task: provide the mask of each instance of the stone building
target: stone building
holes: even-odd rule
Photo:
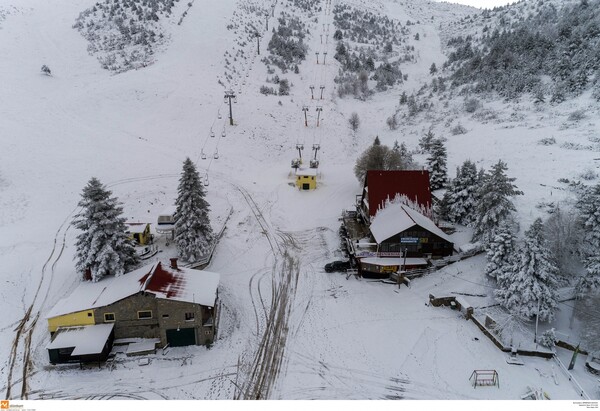
[[[178,267],[176,259],[171,259],[171,266],[164,266],[159,262],[136,270],[118,277],[106,278],[96,283],[86,282],[79,285],[70,296],[60,301],[56,305],[47,315],[48,328],[52,336],[63,329],[70,327],[92,326],[106,324],[114,324],[114,336],[115,340],[136,338],[155,339],[163,346],[168,344],[172,346],[199,345],[212,343],[216,334],[216,327],[219,274],[210,272]],[[62,347],[63,351],[71,347]]]

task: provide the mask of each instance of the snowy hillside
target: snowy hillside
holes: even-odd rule
[[[485,317],[485,308],[494,304],[492,281],[484,277],[485,255],[469,258],[412,282],[411,288],[324,272],[323,264],[342,258],[338,233],[341,209],[351,209],[362,188],[352,173],[356,159],[378,135],[384,145],[402,141],[413,151],[427,130],[447,138],[449,174],[467,159],[486,169],[502,158],[523,194],[514,201],[522,228],[546,213],[539,205],[572,197],[562,179],[598,182],[600,107],[587,93],[558,105],[535,105],[528,96],[514,101],[479,96],[476,111],[465,111],[465,98],[452,89],[436,94],[429,89],[432,63],[441,69],[449,52],[446,39],[457,35],[453,27],[477,12],[474,8],[420,0],[279,0],[173,1],[126,1],[98,4],[93,0],[0,0],[0,56],[0,76],[3,80],[0,104],[0,252],[4,317],[0,321],[0,346],[6,354],[0,368],[0,384],[8,399],[519,399],[529,387],[543,388],[552,399],[579,399],[579,392],[553,362],[527,356],[524,367],[507,364],[506,356],[471,322],[449,308],[428,306],[429,296],[463,295]],[[84,185],[94,175],[124,203],[125,216],[131,221],[155,223],[159,213],[173,203],[184,158],[190,157],[210,184],[206,188],[216,232],[233,210],[209,270],[221,274],[219,334],[212,348],[189,346],[150,356],[150,365],[141,368],[136,359],[125,358],[112,369],[48,365],[46,313],[81,282],[74,263],[76,230],[70,225]],[[342,64],[333,58],[336,53],[334,14],[336,7],[372,15],[399,31],[391,52],[357,35],[349,46],[373,58],[374,67],[388,63],[403,74],[379,87],[375,69],[363,83],[373,92],[362,98],[337,93]],[[319,156],[319,188],[309,192],[296,190],[289,161],[298,156],[297,145],[303,145],[303,160]],[[284,23],[296,34],[293,41],[306,47],[306,55],[281,68],[272,58],[284,58],[269,42]],[[555,326],[577,342],[583,320],[570,318],[572,310],[561,304],[556,324],[541,324],[543,330]],[[497,369],[502,388],[473,389],[468,377],[476,369]],[[600,399],[595,380],[586,372],[580,356],[574,374],[591,398]],[[121,25],[102,16],[109,3],[129,4]],[[514,332],[524,348],[532,348],[531,323]],[[403,92],[424,106],[415,113],[399,101]],[[452,237],[458,246],[469,242],[471,229],[460,228]],[[236,93],[238,103],[232,103],[233,126],[229,122],[229,106],[223,100],[225,91]],[[157,19],[141,20],[152,3],[160,4]],[[353,112],[360,117],[360,125],[354,133],[347,122]],[[140,25],[145,33],[138,42],[131,29]],[[393,130],[385,121],[396,114],[399,126]],[[168,259],[175,251],[165,247],[157,258]],[[563,362],[570,361],[568,350],[558,352]],[[281,93],[281,78],[289,82],[287,93]],[[39,72],[44,63],[51,69],[51,76]],[[426,158],[415,152],[415,158],[422,166]],[[273,88],[275,94],[261,92],[261,86]],[[465,132],[450,133],[459,124]]]

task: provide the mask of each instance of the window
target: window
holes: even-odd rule
[[[144,311],[138,311],[138,319],[151,319],[152,317],[152,311],[150,310],[146,310]]]
[[[162,318],[168,319],[166,318],[169,318],[169,314],[164,314],[163,313]]]
[[[115,320],[115,314],[113,313],[104,313],[104,322],[114,322]]]
[[[92,312],[88,312],[87,315],[88,317],[92,317],[93,313],[92,315]]]
[[[185,315],[185,321],[194,321],[195,317],[195,313],[193,312],[186,312]]]

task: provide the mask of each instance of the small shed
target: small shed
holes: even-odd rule
[[[296,185],[298,189],[303,190],[311,190],[317,188],[317,168],[300,168],[296,170]]]
[[[59,327],[52,337],[51,341],[46,347],[49,355],[49,359],[52,364],[78,362],[100,362],[106,360],[111,350],[114,339],[114,324],[99,324],[92,325],[69,327]]]
[[[149,244],[152,240],[152,236],[150,232],[150,223],[126,223],[127,229],[128,238],[133,241],[142,246]]]

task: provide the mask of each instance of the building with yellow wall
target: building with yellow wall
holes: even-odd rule
[[[310,168],[300,169],[300,168],[296,170],[296,187],[301,190],[311,190],[317,188],[317,168]]]

